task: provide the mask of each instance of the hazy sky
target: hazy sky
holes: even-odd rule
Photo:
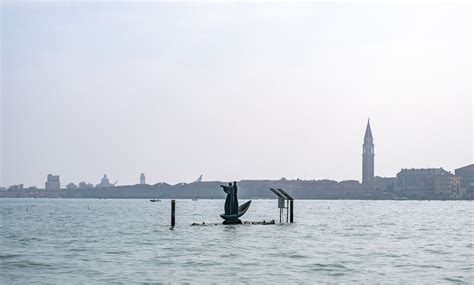
[[[276,179],[361,179],[361,157],[364,129],[370,115],[375,145],[375,174],[382,176],[394,176],[401,168],[441,166],[450,170],[473,162],[472,38],[472,6],[468,4],[435,4],[215,3],[108,3],[6,3],[1,8],[1,168],[0,185],[23,184],[43,187],[47,173],[60,174],[62,185],[83,180],[97,184],[104,173],[121,184],[138,183],[140,173],[145,172],[148,182],[189,182],[204,174],[204,180]]]

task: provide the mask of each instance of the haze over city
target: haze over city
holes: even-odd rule
[[[401,168],[441,167],[450,170],[473,162],[472,37],[472,6],[468,4],[397,4],[249,3],[23,3],[3,2],[1,10],[1,152],[0,186],[19,183],[42,186],[47,173],[59,174],[63,183],[85,181],[97,183],[104,173],[121,184],[137,184],[140,173],[146,173],[148,182],[190,182],[203,173],[205,180],[276,179],[361,179],[361,156],[364,130],[370,116],[376,154],[375,175],[394,176]]]
[[[32,1],[0,0],[0,284],[180,284],[474,284],[473,215],[474,211],[473,106],[473,3],[461,0],[370,3],[357,0],[291,1],[153,1]]]

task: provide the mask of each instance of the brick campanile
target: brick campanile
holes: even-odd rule
[[[374,184],[374,155],[375,157],[373,139],[370,124],[370,120],[369,118],[367,125],[364,137],[363,151],[362,158],[363,156],[362,163],[362,184],[365,186],[372,187]]]

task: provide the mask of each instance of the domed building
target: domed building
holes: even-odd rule
[[[105,173],[102,179],[101,178],[101,183],[97,184],[96,187],[97,188],[110,187],[114,187],[115,185],[116,184],[111,184],[106,174]]]

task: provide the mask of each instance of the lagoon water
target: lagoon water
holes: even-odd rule
[[[126,284],[159,283],[252,283],[271,284],[275,283],[370,284],[474,284],[474,203],[467,201],[345,201],[339,200],[295,201],[295,224],[257,225],[225,225],[191,226],[193,222],[221,223],[220,215],[223,211],[224,200],[177,200],[177,227],[170,231],[170,200],[152,203],[147,200],[39,199],[0,199],[0,284],[80,284],[103,283]],[[277,200],[254,200],[243,220],[258,221],[274,219],[278,222]]]

